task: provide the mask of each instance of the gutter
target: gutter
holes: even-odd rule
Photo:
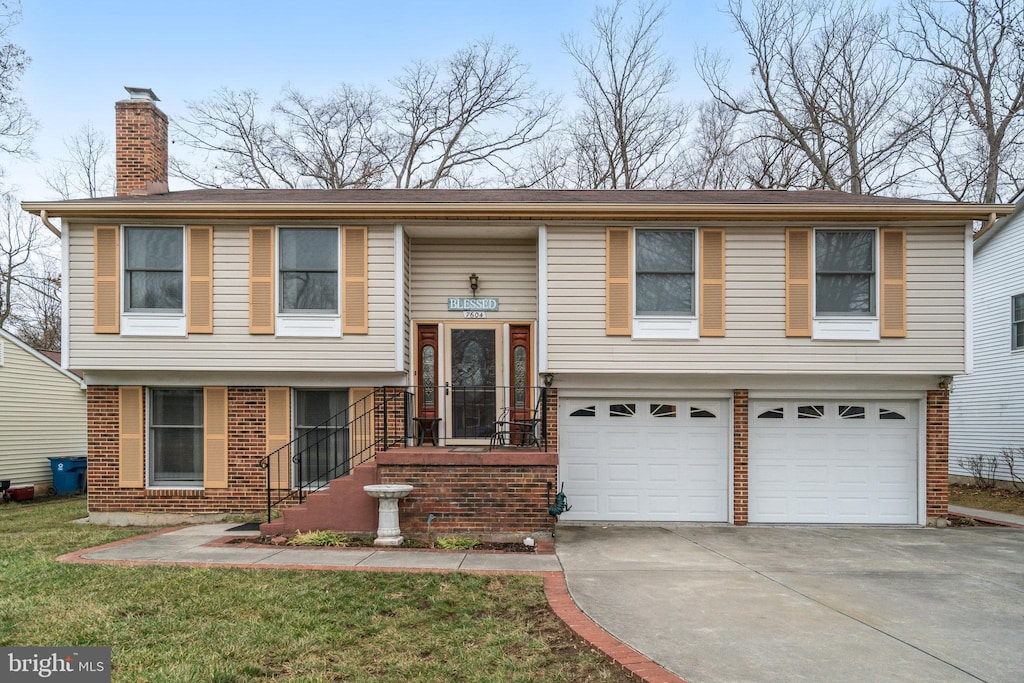
[[[379,203],[278,202],[266,203],[212,203],[152,201],[136,202],[91,201],[23,202],[23,210],[39,215],[82,218],[148,217],[213,218],[323,218],[416,220],[421,219],[496,219],[500,220],[589,219],[618,220],[649,219],[678,220],[720,220],[757,219],[775,221],[800,220],[889,220],[893,219],[950,220],[988,220],[1011,214],[1015,206],[999,204],[850,205],[836,204],[670,204],[635,203],[629,204],[512,202],[464,203],[425,203],[421,202]]]
[[[43,209],[38,212],[38,214],[40,219],[44,226],[48,228],[56,237],[61,238],[61,232],[49,219],[47,210]]]

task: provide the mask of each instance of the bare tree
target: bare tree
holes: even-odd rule
[[[11,194],[3,194],[0,198],[0,327],[18,332],[18,327],[12,323],[20,323],[27,313],[25,306],[34,293],[43,294],[53,294],[53,288],[47,281],[47,276],[40,274],[46,250],[52,246],[52,240],[47,240],[39,220],[22,211],[17,200]]]
[[[571,125],[569,134],[580,187],[623,189],[669,186],[675,183],[687,118],[686,108],[670,99],[670,89],[676,78],[675,65],[659,50],[660,26],[665,17],[665,8],[649,0],[643,0],[637,5],[633,24],[626,24],[624,0],[617,0],[612,6],[597,8],[591,22],[594,32],[593,42],[574,35],[564,36],[563,47],[576,64],[576,92],[584,106]]]
[[[0,2],[0,151],[17,156],[28,156],[31,152],[30,148],[37,122],[30,115],[24,101],[18,93],[19,82],[30,61],[24,50],[10,41],[10,35],[13,29],[21,20],[21,2]]]
[[[173,121],[174,140],[205,155],[203,162],[197,166],[174,156],[170,163],[172,172],[199,187],[210,188],[237,186],[248,188],[297,187],[299,180],[297,173],[288,165],[286,154],[279,143],[279,135],[269,116],[265,119],[260,116],[260,95],[254,90],[235,91],[224,87],[205,100],[187,102],[188,115]]]
[[[27,268],[18,278],[20,290],[16,312],[12,317],[14,332],[22,341],[37,349],[52,351],[61,351],[61,320],[60,265],[59,260],[47,254],[39,253],[34,264]]]
[[[712,99],[701,103],[696,108],[696,124],[686,143],[685,165],[683,171],[682,186],[695,189],[737,189],[751,184],[748,176],[749,150],[744,147],[745,140],[739,122],[739,113]]]
[[[502,180],[515,172],[514,154],[544,137],[552,128],[557,101],[544,93],[536,93],[534,83],[528,79],[529,69],[519,61],[518,51],[511,46],[497,47],[488,40],[471,43],[440,63],[415,62],[392,82],[398,93],[388,104],[384,122],[370,139],[375,148],[386,160],[396,188],[432,188],[447,185],[465,186],[480,181],[480,173],[495,172]]]
[[[917,105],[910,83],[910,64],[884,43],[891,26],[886,14],[873,12],[854,2],[831,3],[825,0],[753,0],[748,13],[744,0],[729,0],[726,10],[742,38],[752,63],[753,85],[739,96],[732,94],[726,85],[730,62],[719,54],[703,51],[698,54],[698,71],[717,101],[743,116],[761,138],[798,150],[808,163],[796,165],[806,172],[796,185],[873,194],[898,191],[917,169],[909,163],[907,151],[928,117]]]
[[[897,47],[904,56],[924,67],[935,112],[929,131],[918,151],[923,164],[950,197],[962,201],[994,202],[1011,197],[1024,180],[1024,4],[1019,0],[951,0],[941,3],[925,0],[906,0],[899,15],[900,39]]]
[[[88,122],[69,138],[65,138],[64,142],[67,156],[58,160],[55,168],[44,177],[45,184],[60,195],[62,199],[105,196],[112,195],[114,190],[114,174],[112,166],[110,141]]]

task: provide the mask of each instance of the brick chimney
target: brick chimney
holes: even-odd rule
[[[116,196],[164,193],[168,191],[168,118],[154,103],[160,99],[150,89],[125,87],[131,98],[115,103],[116,173]]]

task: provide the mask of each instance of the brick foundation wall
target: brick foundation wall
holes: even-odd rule
[[[940,390],[927,391],[926,410],[926,516],[929,521],[947,518],[949,497],[948,452],[949,428],[949,397],[948,392]]]
[[[228,391],[228,489],[190,490],[125,488],[119,487],[119,423],[118,386],[89,386],[87,390],[88,448],[88,503],[90,512],[165,513],[186,514],[217,513],[248,513],[266,510],[266,470],[259,466],[266,453],[265,423],[266,419],[265,390],[261,387],[231,387]]]
[[[557,452],[559,447],[558,444],[558,391],[554,388],[548,388],[546,398],[547,414],[546,425],[547,429],[546,450],[550,452]]]
[[[749,394],[748,390],[733,390],[733,488],[734,492],[733,503],[733,517],[735,525],[746,525],[748,521],[748,464],[749,444],[748,440]]]
[[[386,440],[390,445],[398,444],[406,433],[405,417],[405,402],[406,396],[405,389],[401,387],[386,387],[374,389],[374,406],[376,416],[386,416],[386,419],[375,419],[375,439],[378,443],[382,443]],[[413,436],[411,430],[409,435]]]
[[[154,192],[166,192],[168,179],[168,117],[149,99],[128,99],[115,103],[116,191],[117,196],[148,194]]]
[[[547,484],[557,485],[557,453],[518,453],[403,453],[402,448],[377,454],[378,477],[380,484],[410,484],[415,487],[412,493],[400,502],[400,523],[403,531],[413,534],[427,534],[427,516],[435,514],[430,530],[436,534],[528,534],[553,530],[553,520],[547,513]]]

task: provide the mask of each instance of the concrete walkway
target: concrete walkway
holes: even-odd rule
[[[372,548],[343,549],[339,548],[294,548],[283,546],[241,546],[209,545],[226,536],[258,536],[259,532],[228,531],[236,524],[208,524],[187,527],[163,533],[153,534],[75,553],[76,558],[87,561],[144,562],[193,565],[204,564],[263,567],[442,570],[455,571],[550,572],[561,572],[561,567],[556,556],[549,554],[465,552],[418,550],[379,550]]]
[[[570,593],[580,609],[616,637],[692,683],[723,681],[1020,681],[1024,658],[1024,530],[986,528],[752,527],[666,525],[659,527],[615,526],[559,527],[556,547]]]
[[[953,505],[949,505],[949,512],[953,514],[976,519],[1024,528],[1024,516]]]

